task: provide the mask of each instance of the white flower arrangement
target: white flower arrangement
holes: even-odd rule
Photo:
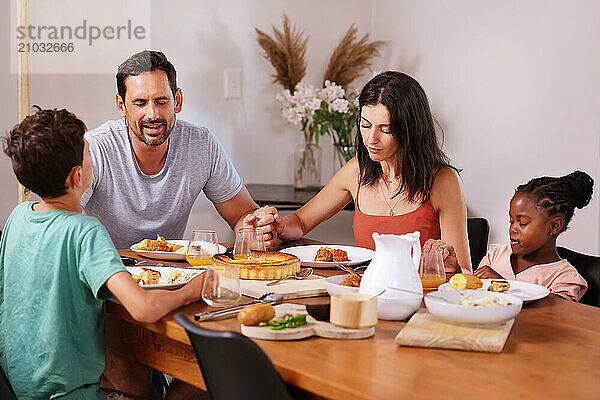
[[[352,141],[351,133],[354,125],[354,117],[357,111],[356,97],[354,93],[347,96],[343,87],[327,80],[324,88],[318,89],[311,85],[297,84],[293,95],[286,89],[276,95],[276,99],[281,105],[282,118],[297,126],[301,125],[301,130],[306,134],[308,129],[308,138],[314,139],[317,145],[321,135],[327,134],[331,136],[334,143],[346,145],[351,145]]]

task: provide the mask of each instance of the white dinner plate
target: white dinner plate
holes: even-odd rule
[[[510,280],[506,280],[510,284],[511,288],[503,293],[520,298],[524,302],[532,302],[546,297],[550,292],[548,288],[539,285],[526,282]],[[455,291],[447,282],[438,287],[438,291]],[[483,283],[482,289],[486,291],[492,280],[492,279],[481,279]],[[503,280],[505,279],[493,279],[494,280]]]
[[[141,287],[148,289],[176,289],[183,286],[190,280],[194,277],[202,272],[201,270],[196,270],[180,268],[166,267],[145,267],[143,268],[154,270],[160,272],[162,277],[168,276],[169,273],[175,272],[179,272],[184,275],[187,279],[183,282],[168,284],[144,285],[140,284]],[[139,275],[142,271],[142,267],[135,267],[127,266],[126,269],[133,275]]]
[[[291,247],[280,250],[281,252],[294,255],[300,259],[303,266],[318,268],[335,268],[335,265],[341,264],[350,265],[350,266],[359,264],[370,261],[375,256],[375,251],[364,248],[352,246],[325,244],[327,245],[311,245]],[[338,249],[346,251],[350,262],[334,262],[314,261],[317,252],[320,247],[329,247],[334,249]]]
[[[131,245],[130,250],[142,256],[150,258],[164,260],[180,261],[186,259],[186,253],[181,253],[160,251],[156,251],[138,250],[137,247],[140,244],[138,243]],[[183,246],[187,246],[189,241],[187,240],[173,240],[167,239],[166,242]],[[219,244],[219,253],[225,253],[226,247]]]

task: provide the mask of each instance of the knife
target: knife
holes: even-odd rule
[[[191,266],[187,265],[173,264],[169,264],[160,262],[156,262],[124,256],[121,256],[121,260],[125,266],[156,267],[163,267],[186,268],[194,268]]]

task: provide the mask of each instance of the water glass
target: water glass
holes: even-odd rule
[[[233,254],[234,259],[246,259],[251,258],[253,250],[266,251],[263,233],[262,229],[258,228],[241,228],[236,235]]]
[[[441,251],[432,251],[428,253],[422,253],[419,268],[419,273],[422,283],[423,289],[436,289],[437,287],[445,282],[446,278],[444,267],[443,256]]]
[[[212,265],[212,255],[219,253],[217,234],[215,231],[203,230],[192,230],[186,254],[186,259],[190,265],[194,266],[207,265]]]
[[[237,304],[241,298],[240,285],[237,266],[229,265],[217,265],[207,268],[205,275],[202,293],[202,297],[207,304],[214,307],[224,307]]]

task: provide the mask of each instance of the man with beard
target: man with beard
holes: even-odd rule
[[[216,138],[206,128],[176,119],[176,114],[182,110],[183,96],[181,89],[177,87],[175,69],[162,52],[143,51],[132,56],[120,65],[116,76],[117,84],[116,105],[122,120],[109,121],[86,134],[91,151],[94,170],[93,184],[83,196],[82,205],[85,214],[95,216],[104,224],[117,248],[127,248],[145,238],[152,238],[159,234],[166,238],[183,238],[190,211],[194,202],[202,190],[216,209],[233,230],[245,224],[263,226],[267,248],[275,245],[278,214],[272,208],[260,210],[249,194],[235,168]]]

